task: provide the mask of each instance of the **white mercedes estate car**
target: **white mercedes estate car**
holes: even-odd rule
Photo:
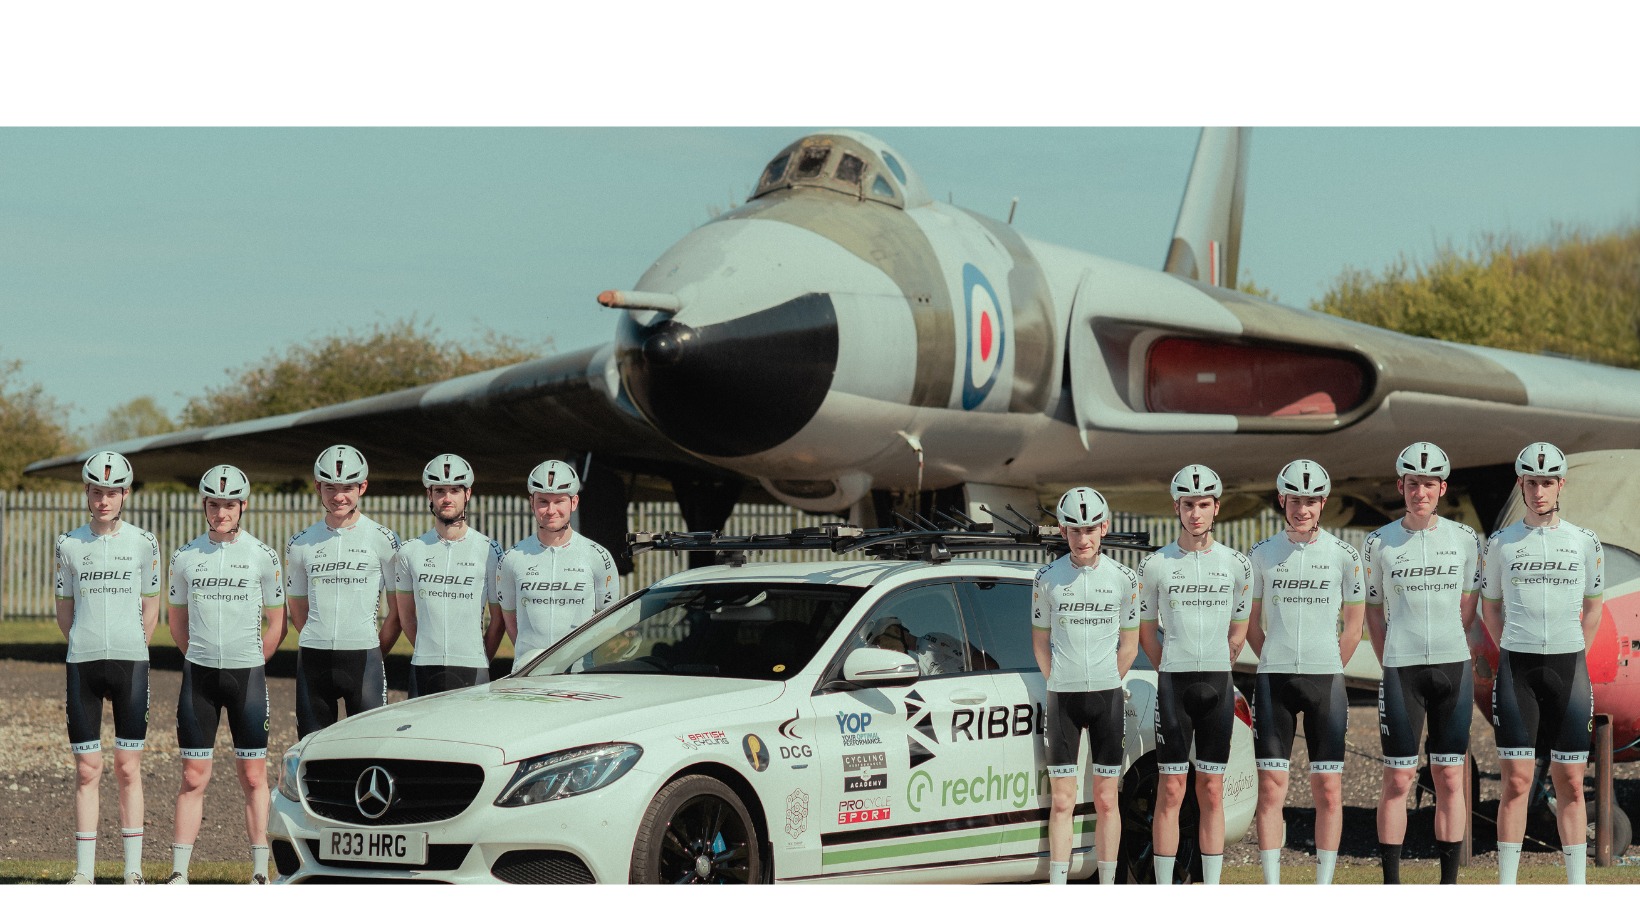
[[[944,561],[882,561],[714,566],[682,572],[618,602],[521,670],[487,685],[416,699],[359,714],[303,739],[285,755],[270,822],[273,857],[282,882],[396,880],[527,883],[880,881],[891,882],[1019,881],[1046,878],[1049,790],[1044,763],[1045,683],[1032,657],[1030,607],[1033,564],[960,559]],[[1124,857],[1134,878],[1150,876],[1149,822],[1155,787],[1152,722],[1156,678],[1142,654],[1129,675],[1123,801]],[[1240,697],[1225,789],[1227,844],[1245,835],[1257,800],[1248,711]],[[1072,877],[1094,874],[1092,802],[1079,805]],[[1182,819],[1181,859],[1193,852],[1193,796]]]

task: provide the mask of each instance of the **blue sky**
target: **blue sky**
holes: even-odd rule
[[[918,35],[916,48],[874,42],[840,45],[798,10],[729,2],[734,23],[703,22],[678,10],[649,11],[638,28],[622,5],[569,18],[527,5],[479,3],[461,18],[424,3],[328,5],[296,0],[274,17],[190,2],[148,10],[93,3],[100,28],[85,29],[74,10],[0,12],[0,81],[28,89],[0,99],[0,359],[24,359],[23,377],[72,407],[71,427],[87,427],[128,398],[149,393],[171,412],[227,375],[300,339],[410,316],[431,320],[453,337],[476,326],[566,350],[610,337],[616,318],[592,300],[604,288],[629,286],[672,241],[746,194],[764,162],[779,148],[814,127],[863,127],[900,149],[936,196],[1000,217],[1018,195],[1017,227],[1028,236],[1159,268],[1197,137],[1194,125],[1410,124],[1417,128],[1256,128],[1252,138],[1241,269],[1287,304],[1308,305],[1348,266],[1372,270],[1501,231],[1538,239],[1556,225],[1597,231],[1640,220],[1640,128],[1437,128],[1516,122],[1636,125],[1640,109],[1615,89],[1628,81],[1622,30],[1592,32],[1571,17],[1517,24],[1390,2],[1371,21],[1311,9],[1303,22],[1251,6],[1232,22],[1186,15],[1218,6],[1062,14],[1022,1],[1016,20],[987,22],[986,43],[973,45],[975,23],[886,8],[874,14],[879,34]],[[824,79],[803,83],[783,61],[837,60]],[[909,123],[1008,125],[1003,128],[894,127]],[[1419,68],[1383,67],[1387,52]],[[1400,15],[1417,15],[1419,30],[1398,27]]]

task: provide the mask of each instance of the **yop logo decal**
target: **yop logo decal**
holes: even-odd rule
[[[980,405],[990,393],[998,377],[1006,344],[1001,305],[994,289],[980,270],[971,264],[963,264],[963,283],[968,335],[968,345],[963,382],[963,409],[970,410]]]

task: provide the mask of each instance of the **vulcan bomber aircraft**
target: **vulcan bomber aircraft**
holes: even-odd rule
[[[1640,372],[1412,337],[1252,297],[1235,289],[1249,136],[1239,129],[1204,130],[1160,269],[1129,265],[1023,236],[1010,223],[933,199],[913,166],[882,140],[852,130],[801,136],[769,159],[746,202],[686,234],[627,287],[587,294],[588,310],[609,310],[614,334],[607,344],[430,385],[304,412],[102,446],[128,454],[145,478],[191,482],[209,465],[232,461],[257,481],[307,479],[315,452],[341,441],[365,451],[375,480],[412,484],[428,456],[458,450],[488,473],[492,486],[548,457],[568,459],[586,474],[581,528],[610,546],[619,546],[629,499],[675,495],[692,529],[719,529],[737,501],[766,497],[870,526],[897,504],[937,501],[985,519],[979,508],[1029,510],[1072,483],[1098,485],[1122,509],[1165,509],[1164,479],[1187,462],[1209,461],[1230,487],[1227,516],[1260,504],[1280,464],[1299,456],[1323,460],[1336,482],[1334,520],[1379,521],[1397,505],[1387,459],[1414,439],[1437,439],[1459,466],[1452,486],[1485,524],[1509,497],[1514,453],[1531,440],[1548,440],[1571,452],[1631,446],[1640,438]],[[29,474],[76,477],[83,453],[34,463]]]

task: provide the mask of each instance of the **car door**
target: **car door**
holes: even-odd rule
[[[970,647],[962,622],[955,586],[949,580],[914,584],[887,592],[867,613],[833,665],[833,676],[821,682],[813,704],[827,747],[822,764],[821,834],[823,876],[887,874],[898,880],[962,878],[952,870],[994,858],[996,844],[991,827],[974,821],[985,810],[984,785],[985,749],[948,747],[953,724],[972,729],[975,716],[995,702],[995,686],[990,674],[972,671],[966,653]],[[917,660],[924,674],[912,684],[835,690],[846,653],[864,645],[903,651]]]

